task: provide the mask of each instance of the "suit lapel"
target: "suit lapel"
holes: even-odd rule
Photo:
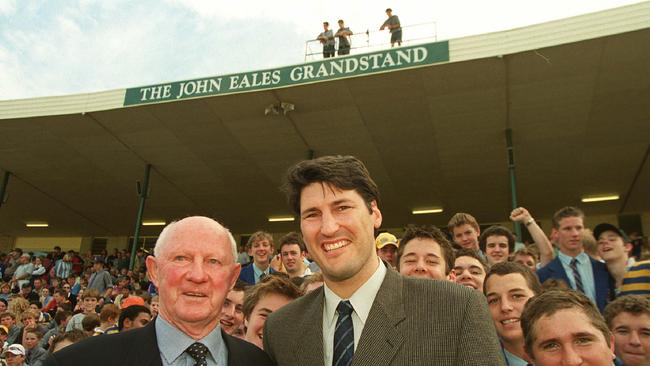
[[[556,276],[550,276],[556,278],[558,277],[564,281],[565,281],[566,285],[570,287],[571,287],[571,283],[565,270],[559,258],[555,258],[551,263],[550,269],[558,275]]]
[[[358,345],[353,358],[353,366],[376,366],[389,365],[404,341],[403,334],[397,326],[406,318],[403,306],[402,287],[403,278],[393,270],[388,269],[383,282],[377,294],[367,319]]]
[[[324,362],[323,339],[323,318],[324,292],[321,287],[318,291],[317,297],[305,310],[303,317],[303,322],[301,326],[296,328],[304,331],[300,336],[301,341],[293,347],[295,356],[294,359],[299,360],[301,365],[311,365],[322,366]]]

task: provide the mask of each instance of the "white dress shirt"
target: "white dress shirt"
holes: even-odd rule
[[[379,259],[377,268],[373,275],[348,299],[342,299],[324,284],[324,293],[325,299],[323,313],[323,340],[324,362],[324,366],[331,366],[333,359],[334,336],[338,315],[336,309],[340,301],[345,300],[349,300],[354,310],[352,314],[352,318],[354,330],[354,347],[356,351],[360,337],[377,293],[384,279],[387,269]]]

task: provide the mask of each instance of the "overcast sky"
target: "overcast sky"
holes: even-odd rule
[[[510,29],[635,3],[639,0],[503,0],[391,1],[361,0],[300,1],[276,0],[269,1],[165,0],[68,0],[54,1],[32,0],[0,0],[0,100],[16,99],[100,91],[289,65],[304,62],[306,41],[315,38],[322,29],[323,20],[334,24],[342,17],[353,32],[371,31],[371,42],[388,41],[388,33],[377,30],[385,19],[384,8],[391,7],[405,27],[404,39],[422,35],[433,37],[436,32],[439,40]],[[364,44],[366,36],[358,35],[352,46]],[[313,52],[320,49],[314,44]]]

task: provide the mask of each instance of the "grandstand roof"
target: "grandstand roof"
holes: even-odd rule
[[[510,208],[510,198],[505,129],[513,130],[519,203],[542,217],[565,205],[581,205],[588,215],[650,211],[650,166],[647,161],[650,137],[650,1],[633,5],[513,30],[439,42],[448,48],[448,60],[372,73],[193,98],[129,105],[127,95],[143,88],[96,93],[0,102],[0,172],[11,171],[7,200],[0,208],[0,234],[14,236],[103,235],[132,235],[137,208],[136,181],[143,179],[144,164],[152,164],[151,195],[146,204],[144,219],[171,219],[197,213],[215,217],[240,234],[261,228],[282,232],[297,228],[297,223],[267,223],[267,216],[290,214],[280,187],[287,167],[311,155],[350,154],[363,159],[381,189],[385,228],[425,222],[443,225],[455,211],[472,212],[480,222],[504,221]],[[580,196],[619,193],[621,200],[585,206],[580,204]],[[264,115],[268,105],[290,101],[296,109],[284,115]],[[440,215],[412,216],[411,209],[438,205],[446,210]],[[48,221],[51,227],[37,231],[25,228],[26,221]],[[148,229],[143,234],[156,234],[160,228]]]

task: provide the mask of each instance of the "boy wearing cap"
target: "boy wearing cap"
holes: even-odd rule
[[[8,366],[26,366],[25,360],[26,356],[25,350],[23,346],[19,344],[13,344],[8,346],[7,350],[3,353],[3,357],[4,357]]]
[[[380,259],[390,264],[395,269],[397,265],[397,250],[399,246],[399,243],[395,235],[385,232],[378,235],[375,242],[377,253]]]
[[[594,228],[593,232],[594,236],[597,241],[598,254],[605,262],[609,272],[615,280],[616,288],[620,288],[622,284],[624,275],[629,267],[634,264],[634,259],[629,257],[632,247],[631,242],[625,233],[614,225],[606,223],[601,223]]]

